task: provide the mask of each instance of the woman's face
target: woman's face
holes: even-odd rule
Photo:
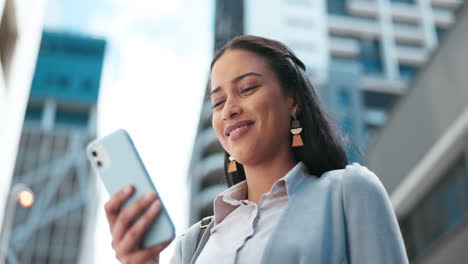
[[[211,72],[211,98],[213,109],[212,124],[219,140],[224,149],[240,163],[244,165],[253,165],[270,160],[281,151],[290,151],[290,138],[289,133],[291,116],[295,106],[294,100],[284,92],[277,77],[264,58],[251,52],[242,50],[227,50],[215,63]]]

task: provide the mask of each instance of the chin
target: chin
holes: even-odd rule
[[[261,154],[256,151],[255,151],[252,149],[246,148],[248,149],[244,149],[240,152],[237,152],[237,156],[233,154],[233,155],[238,163],[247,165],[250,164],[255,163],[256,158],[260,157]]]

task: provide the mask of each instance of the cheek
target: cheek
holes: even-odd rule
[[[268,127],[269,133],[278,134],[283,134],[284,130],[289,130],[289,114],[287,106],[283,101],[282,98],[277,96],[273,97],[265,97],[259,105],[258,112],[262,113],[262,118],[265,122]]]
[[[223,146],[224,148],[223,140],[224,142],[224,130],[223,130],[221,117],[216,113],[213,113],[212,120],[212,126],[218,138],[218,139]]]

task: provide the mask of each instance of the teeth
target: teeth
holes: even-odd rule
[[[247,128],[249,126],[247,125],[237,128],[234,130],[229,134],[230,136],[237,132],[241,129],[243,128]]]

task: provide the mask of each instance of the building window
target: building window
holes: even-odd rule
[[[43,54],[52,54],[56,52],[57,48],[54,44],[54,43],[46,39],[43,39],[41,42],[40,49],[40,53]]]
[[[209,172],[205,175],[203,175],[202,180],[200,186],[200,190],[205,190],[210,187],[218,185],[222,185],[226,184],[226,181],[224,175],[224,170],[221,168]]]
[[[68,77],[66,76],[61,76],[58,80],[58,85],[60,89],[66,90],[68,89],[70,85],[70,81]]]
[[[402,42],[398,42],[396,43],[397,47],[397,48],[408,49],[423,49],[423,46],[419,43],[412,43]]]
[[[56,117],[55,122],[56,125],[62,127],[87,127],[88,123],[89,115],[87,112],[83,112],[73,111],[62,109],[58,109],[56,113]]]
[[[418,29],[420,26],[419,22],[402,21],[395,19],[397,18],[392,18],[393,26],[399,28],[416,29]]]
[[[410,65],[400,64],[399,63],[399,68],[400,78],[404,80],[409,80],[413,79],[416,74],[418,69],[415,67]]]
[[[349,90],[345,87],[343,87],[339,89],[338,96],[338,101],[341,107],[348,109],[350,109],[349,108],[351,104],[351,96]]]
[[[28,106],[25,113],[25,121],[40,122],[42,118],[43,108],[39,106],[32,106],[28,105]]]
[[[82,81],[82,90],[88,92],[92,91],[93,87],[93,82],[89,79]]]
[[[415,4],[414,0],[391,0],[391,2],[396,3],[412,4]]]
[[[383,69],[381,57],[380,46],[380,40],[360,40],[360,52],[359,59],[362,69],[365,74],[372,75],[380,75],[383,73]]]
[[[50,74],[45,74],[44,81],[43,79],[44,83],[44,87],[47,89],[53,86],[54,85],[55,85],[54,79],[52,75]]]
[[[363,97],[364,101],[364,105],[368,108],[387,109],[393,105],[397,98],[397,96],[395,95],[381,93],[368,91],[364,91],[364,95]]]
[[[62,48],[63,48],[63,51],[67,54],[85,57],[100,57],[98,56],[103,53],[100,47],[90,46],[92,45],[86,45],[86,46],[81,43],[65,43]]]
[[[461,155],[451,166],[449,166],[447,171],[440,181],[436,184],[407,216],[400,220],[400,224],[406,247],[410,260],[412,260],[428,251],[432,247],[446,234],[452,230],[468,216],[468,172],[465,155]]]
[[[440,42],[441,41],[445,34],[446,29],[445,29],[441,27],[437,26],[435,27],[437,38]]]
[[[209,145],[204,148],[201,155],[203,159],[216,154],[223,153],[224,151],[223,147],[221,145],[218,140],[212,141]]]
[[[342,15],[347,15],[346,4],[346,0],[328,0],[326,1],[327,5],[327,11],[329,14]]]
[[[355,65],[357,60],[351,57],[345,57],[341,56],[331,55],[331,63],[337,65],[342,66]]]

